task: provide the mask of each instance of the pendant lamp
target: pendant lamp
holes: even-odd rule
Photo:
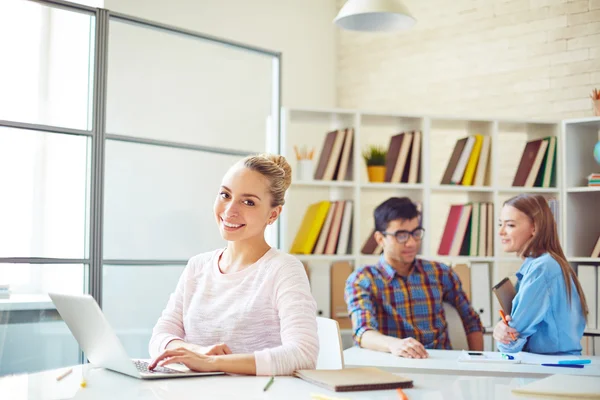
[[[411,28],[417,21],[411,14],[407,7],[399,0],[348,0],[342,8],[334,20],[335,24],[344,29],[357,31],[374,32],[390,32],[404,30]]]

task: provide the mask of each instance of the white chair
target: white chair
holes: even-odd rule
[[[449,304],[444,302],[443,305],[448,326],[448,330],[449,336],[453,350],[469,350],[468,343],[462,320],[458,312],[453,306]]]
[[[332,319],[320,317],[316,317],[317,318],[319,345],[319,351],[316,369],[344,369],[343,350],[342,341],[338,322]]]

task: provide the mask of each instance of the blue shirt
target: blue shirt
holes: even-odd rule
[[[571,297],[570,302],[567,296],[566,285],[560,265],[552,256],[546,253],[536,258],[527,258],[516,275],[519,281],[517,286],[518,290],[512,304],[511,320],[509,324],[520,333],[516,340],[507,345],[498,342],[499,351],[510,353],[524,351],[541,354],[567,354],[580,355],[582,348],[580,342],[582,338],[586,322],[582,310],[579,296],[575,285],[571,279]]]

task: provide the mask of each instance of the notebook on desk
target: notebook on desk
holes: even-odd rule
[[[300,370],[295,372],[295,376],[318,386],[337,392],[356,391],[379,390],[384,390],[400,388],[412,388],[414,384],[412,380],[379,369],[374,367],[362,367],[360,368],[348,368],[337,370]]]
[[[518,388],[512,389],[513,394],[533,396],[564,397],[580,399],[600,399],[600,380],[596,377],[566,375],[553,375],[546,378],[535,381]]]

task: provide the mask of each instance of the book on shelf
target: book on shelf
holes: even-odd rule
[[[400,133],[391,137],[386,158],[386,165],[385,182],[396,183],[418,183],[420,176],[421,131],[418,131]]]
[[[451,155],[441,181],[441,184],[451,184],[469,186],[483,186],[485,183],[487,171],[489,167],[489,156],[491,148],[491,137],[484,135],[476,134],[458,140]]]
[[[588,186],[591,187],[600,187],[600,173],[592,173],[587,177],[588,181]]]
[[[594,247],[592,251],[591,256],[593,258],[600,258],[600,235],[599,235]]]
[[[382,248],[377,242],[375,238],[375,230],[373,230],[369,236],[367,238],[361,249],[361,254],[370,255],[378,255],[382,252]]]
[[[512,186],[517,187],[551,187],[555,186],[556,174],[556,163],[557,143],[555,135],[541,139],[534,140],[527,142],[519,163],[513,182]]]
[[[352,223],[353,202],[349,200],[343,201],[323,201],[310,205],[305,213],[300,226],[292,244],[290,251],[293,254],[308,254],[343,255],[351,253]]]
[[[321,151],[314,175],[314,180],[324,180],[328,181],[339,180],[352,180],[352,175],[353,171],[352,164],[353,135],[354,131],[352,127],[333,131],[327,133]]]
[[[327,216],[331,203],[328,201],[322,201],[311,205],[307,208],[300,227],[290,249],[290,252],[296,254],[311,254],[313,250]]]
[[[438,250],[438,255],[457,256],[478,256],[483,257],[492,255],[493,250],[493,204],[484,202],[480,203],[470,203],[462,205],[451,205],[443,233]]]

